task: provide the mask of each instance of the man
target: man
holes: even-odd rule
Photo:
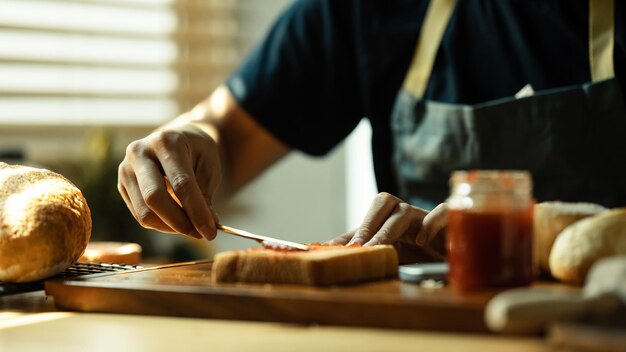
[[[402,242],[425,245],[445,226],[445,204],[435,207],[446,199],[448,175],[455,169],[524,169],[532,171],[537,200],[593,201],[608,206],[626,205],[626,187],[621,175],[626,165],[626,115],[621,84],[626,76],[626,6],[609,0],[473,1],[436,0],[430,1],[359,1],[305,0],[295,2],[278,20],[266,38],[225,85],[218,88],[208,100],[147,137],[131,144],[119,170],[119,190],[133,215],[144,226],[167,232],[177,232],[200,238],[214,239],[217,218],[210,208],[218,191],[230,195],[295,148],[313,155],[323,155],[343,140],[363,117],[369,118],[373,129],[373,157],[378,186],[381,191],[360,229],[335,239],[337,243],[357,242],[366,244]]]

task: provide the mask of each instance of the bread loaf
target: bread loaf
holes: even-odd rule
[[[259,247],[241,251],[230,251],[217,254],[213,262],[212,277],[214,282],[240,282],[325,285],[350,283],[380,279],[397,275],[398,265],[398,258],[395,249],[389,245],[382,245],[365,247],[352,246],[310,245],[312,249],[306,252],[300,251],[290,251],[267,249]]]
[[[10,165],[0,162],[0,281],[11,282],[22,282],[33,281],[48,277],[64,270],[75,262],[83,252],[89,240],[92,225],[90,211],[85,199],[78,188],[61,175],[47,170],[21,166]]]
[[[534,248],[533,255],[535,266],[540,273],[550,273],[549,260],[550,252],[557,235],[568,226],[573,223],[584,218],[595,215],[607,209],[599,205],[591,203],[572,203],[554,201],[538,203],[534,207]]]
[[[562,281],[579,284],[583,282],[591,266],[600,259],[609,256],[626,254],[626,208],[607,211],[579,221],[569,226],[559,234],[554,243],[549,259],[550,268],[553,275]]]

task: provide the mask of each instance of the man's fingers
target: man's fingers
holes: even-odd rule
[[[188,148],[187,141],[180,139],[185,137],[175,133],[162,132],[158,140],[155,149],[155,153],[165,173],[174,192],[186,214],[198,233],[210,240],[214,239],[216,235],[216,223],[208,204],[200,189],[193,169],[193,165]]]
[[[160,219],[172,229],[176,232],[196,238],[202,238],[201,234],[197,232],[195,228],[189,220],[187,216],[167,191],[166,182],[156,165],[152,163],[144,163],[136,166],[137,181],[146,206],[150,208],[155,215],[159,214]]]
[[[148,207],[144,200],[143,195],[138,185],[136,177],[132,174],[129,173],[124,176],[124,185],[120,185],[118,188],[128,207],[134,217],[143,227],[157,230],[163,232],[173,233],[178,232],[168,225]],[[187,235],[198,238],[198,235],[190,234]]]
[[[447,226],[447,214],[448,208],[446,203],[441,203],[425,216],[420,230],[415,240],[417,245],[424,246],[431,242],[433,238]]]
[[[382,192],[376,196],[367,212],[362,224],[357,230],[355,234],[348,244],[356,243],[365,244],[371,240],[385,222],[391,215],[398,204],[402,203],[402,200],[386,192]]]
[[[136,141],[129,144],[126,150],[126,155],[118,169],[118,189],[128,208],[133,216],[141,226],[164,232],[174,233],[176,232],[167,225],[146,206],[137,181],[136,175],[132,164],[146,157],[140,142]]]
[[[117,184],[118,190],[128,209],[134,218],[137,220],[137,216],[129,196],[124,186],[120,183]]]
[[[206,186],[201,187],[201,192],[207,203],[207,204],[212,205],[217,190],[221,183],[221,179],[222,175],[221,165],[208,161],[211,160],[207,158],[203,158],[197,162],[196,169],[195,173],[196,179],[203,180]]]
[[[354,236],[356,229],[341,235],[335,238],[328,241],[324,242],[325,244],[336,245],[345,245],[350,242],[350,241]]]
[[[382,244],[393,244],[402,236],[410,232],[414,225],[421,223],[424,214],[421,210],[406,203],[401,203],[396,206],[393,212],[373,237],[364,245],[368,246]]]

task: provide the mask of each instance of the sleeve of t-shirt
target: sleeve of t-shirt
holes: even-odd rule
[[[350,1],[318,0],[304,0],[295,2],[280,16],[262,42],[254,50],[243,64],[229,79],[227,85],[241,107],[273,135],[288,146],[313,155],[324,155],[348,135],[363,115],[359,95],[355,54],[350,12],[346,5]]]

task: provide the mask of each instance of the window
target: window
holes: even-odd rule
[[[39,125],[156,125],[170,119],[201,100],[230,73],[239,60],[239,36],[236,0],[1,0],[0,5],[0,124]]]

